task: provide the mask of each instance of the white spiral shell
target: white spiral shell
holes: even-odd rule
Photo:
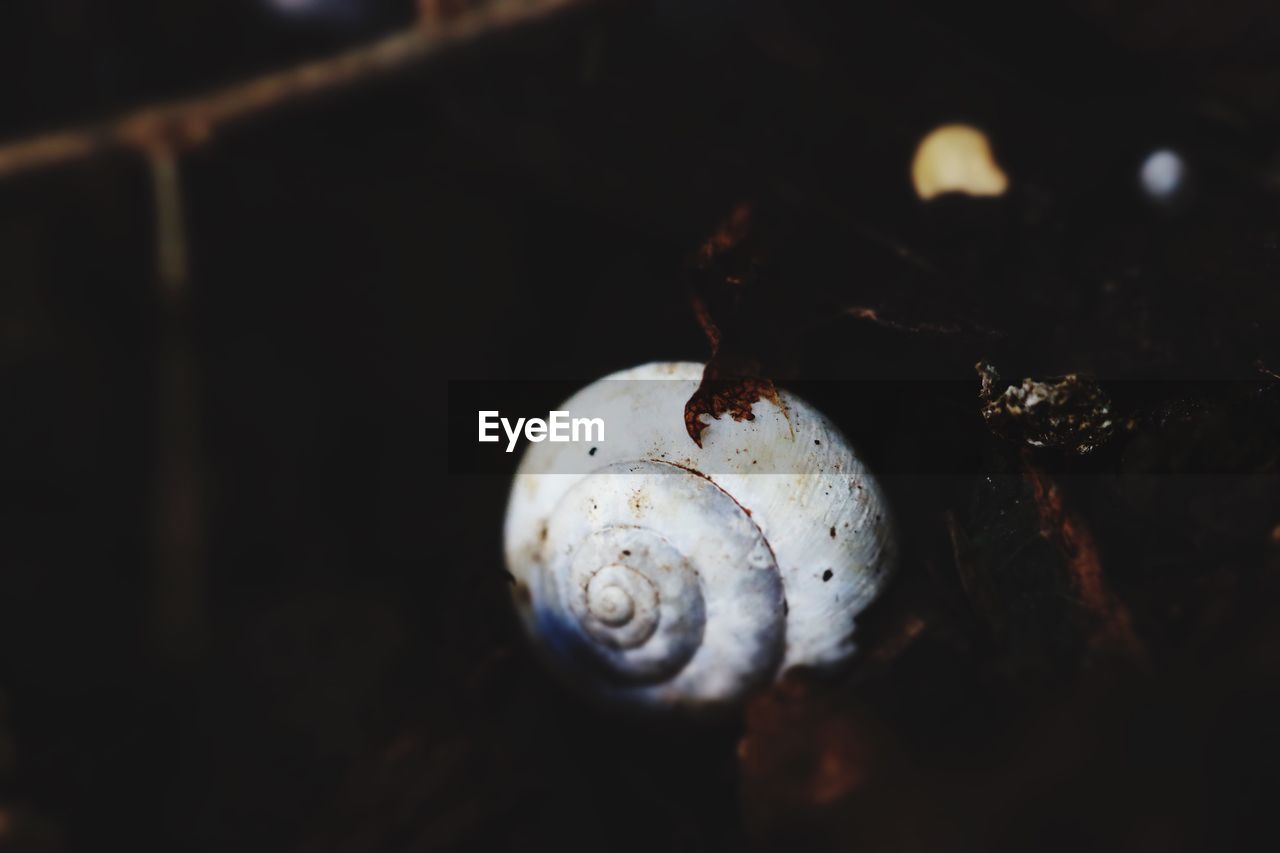
[[[854,620],[882,588],[895,562],[894,536],[883,493],[833,424],[803,401],[780,391],[781,406],[764,399],[752,405],[753,420],[716,419],[707,425],[699,448],[684,429],[684,406],[701,381],[703,366],[695,363],[654,363],[618,373],[585,387],[559,408],[573,415],[604,419],[605,441],[531,444],[522,459],[510,497],[505,526],[506,561],[515,581],[515,605],[537,645],[571,683],[607,700],[634,706],[698,710],[731,704],[793,667],[831,668],[854,653]]]

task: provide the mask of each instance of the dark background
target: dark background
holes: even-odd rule
[[[1280,532],[1280,17],[1265,2],[839,3],[605,2],[458,48],[423,66],[224,129],[180,159],[191,259],[189,324],[176,323],[158,301],[151,188],[142,158],[124,151],[0,181],[0,849],[342,850],[855,848],[875,850],[1238,849],[1267,837],[1277,774]],[[510,613],[499,546],[508,477],[452,469],[445,432],[450,380],[553,380],[559,390],[647,360],[709,357],[689,296],[716,292],[728,275],[746,281],[745,296],[716,318],[770,378],[803,381],[887,481],[906,551],[898,580],[865,621],[862,660],[835,679],[794,678],[735,717],[691,726],[619,719],[579,703],[536,666]],[[0,134],[14,138],[200,90],[375,37],[414,20],[410,3],[319,2],[316,16],[284,17],[255,2],[7,2],[0,18]],[[1027,449],[984,425],[973,364],[986,357],[1012,380],[1084,371],[1111,396],[1122,429],[1094,453]],[[1002,198],[916,200],[907,176],[914,145],[933,126],[958,119],[983,126],[1012,185]],[[165,504],[198,495],[196,607],[166,614]],[[173,404],[162,378],[175,339],[190,359],[182,447],[195,478],[165,479]],[[1136,170],[1158,146],[1181,152],[1189,179],[1167,205],[1143,196]],[[708,269],[696,250],[739,205],[752,212],[747,241]],[[1072,592],[1081,553],[1098,557],[1113,608],[1101,613]],[[1063,511],[1045,520],[1044,482],[1057,483]]]

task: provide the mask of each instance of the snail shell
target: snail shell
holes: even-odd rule
[[[614,374],[583,389],[560,407],[575,416],[601,417],[606,425],[606,440],[596,444],[543,442],[529,445],[513,483],[505,524],[506,561],[515,581],[515,603],[525,625],[546,658],[576,686],[607,700],[638,707],[700,710],[729,705],[793,667],[831,668],[854,654],[854,621],[886,582],[896,557],[892,526],[881,490],[830,420],[793,395],[780,390],[777,402],[761,399],[752,405],[753,420],[715,419],[706,424],[699,448],[684,429],[684,406],[701,382],[703,364],[655,363]]]

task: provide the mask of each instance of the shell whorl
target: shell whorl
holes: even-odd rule
[[[706,478],[660,461],[614,464],[582,479],[564,495],[549,522],[542,560],[531,573],[534,620],[540,636],[558,638],[562,662],[621,691],[648,702],[716,702],[721,692],[744,690],[768,675],[782,653],[785,633],[784,598],[777,566],[761,532],[735,501]]]
[[[880,589],[893,564],[893,537],[881,493],[832,424],[802,401],[784,393],[779,405],[757,401],[751,421],[716,420],[705,429],[701,448],[683,430],[683,406],[701,379],[701,364],[650,364],[606,378],[583,389],[561,407],[576,416],[603,417],[611,431],[599,446],[531,444],[521,463],[508,507],[505,536],[508,567],[516,580],[516,604],[539,649],[571,683],[607,700],[644,707],[712,708],[734,702],[791,666],[828,667],[852,655],[854,618]]]

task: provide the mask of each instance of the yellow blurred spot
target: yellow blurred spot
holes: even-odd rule
[[[975,196],[1000,196],[1008,187],[1008,178],[995,161],[988,139],[983,132],[969,125],[952,124],[938,127],[926,135],[918,146],[912,165],[912,179],[917,195],[924,201],[949,192],[960,192]]]

